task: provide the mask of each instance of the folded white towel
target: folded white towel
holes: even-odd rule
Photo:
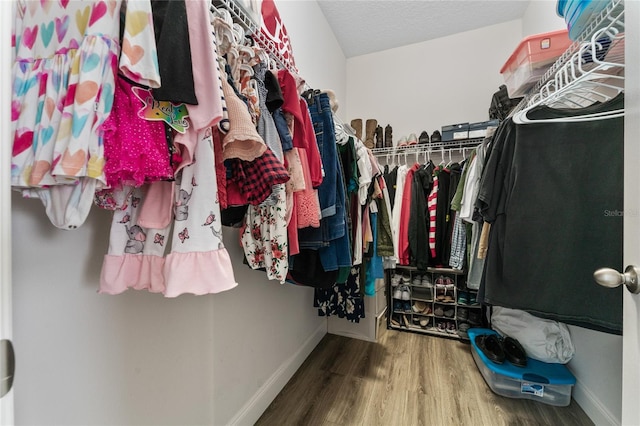
[[[492,311],[491,324],[493,329],[503,336],[509,336],[519,341],[530,358],[549,363],[560,363],[565,364],[571,360],[575,353],[575,349],[567,326],[556,321],[539,318],[524,311],[494,306]]]

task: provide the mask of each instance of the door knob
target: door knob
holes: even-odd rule
[[[1,398],[10,391],[13,383],[15,366],[15,356],[12,344],[10,340],[2,339],[0,342],[0,398]]]
[[[636,294],[640,294],[640,285],[638,281],[640,277],[640,268],[634,265],[630,265],[625,269],[625,273],[621,273],[614,269],[608,268],[601,268],[595,271],[593,275],[595,280],[599,285],[610,288],[614,288],[624,284],[631,293]]]

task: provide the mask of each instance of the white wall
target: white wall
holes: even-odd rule
[[[563,18],[559,17],[556,12],[557,0],[532,0],[529,5],[522,19],[523,23],[522,27],[523,31],[522,36],[525,37],[530,35],[554,31],[561,29],[566,29],[566,24]]]
[[[492,95],[504,81],[499,71],[521,38],[521,20],[514,20],[509,22],[398,48],[347,59],[347,118],[377,119],[382,126],[389,124],[393,127],[394,143],[402,136],[426,130],[429,134],[445,125],[463,122],[475,122],[487,120],[489,107]]]
[[[569,326],[571,336],[576,348],[575,358],[567,365],[576,377],[578,382],[574,390],[574,398],[596,424],[620,424],[621,420],[622,380],[622,337],[573,326]],[[556,1],[546,0],[535,0],[530,2],[523,18],[523,37],[534,34],[542,33],[566,28],[566,22],[556,14]]]
[[[347,118],[376,118],[383,126],[390,122],[394,130],[394,142],[412,132],[418,134],[424,129],[430,133],[446,124],[486,120],[491,96],[503,81],[499,70],[523,37],[531,35],[566,28],[564,20],[556,15],[556,0],[532,0],[522,19],[417,44],[347,59]],[[622,384],[622,337],[576,327],[570,327],[577,354],[568,366],[579,380],[574,392],[575,399],[597,424],[620,424]]]
[[[97,295],[97,290],[102,257],[108,248],[109,213],[94,209],[85,225],[74,231],[60,231],[50,225],[39,202],[14,196],[12,209],[14,337],[17,357],[17,372],[15,384],[16,424],[252,424],[326,332],[326,319],[316,315],[312,289],[268,282],[263,273],[251,271],[243,263],[236,230],[225,230],[224,235],[239,286],[228,293],[197,297],[186,295],[173,299],[143,292],[130,291],[117,296]],[[346,90],[345,59],[316,3],[280,1],[277,5],[288,29],[300,73],[315,88],[335,90],[342,101]]]

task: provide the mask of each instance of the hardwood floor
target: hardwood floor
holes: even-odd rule
[[[320,343],[256,423],[260,426],[279,425],[473,425],[592,425],[593,423],[573,400],[568,407],[556,407],[535,401],[507,398],[494,394],[487,385],[474,363],[468,343],[425,335],[385,329],[378,343],[367,342],[334,335],[326,335]]]

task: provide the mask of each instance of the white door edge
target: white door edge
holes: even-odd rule
[[[11,133],[11,85],[12,51],[11,44],[13,12],[13,2],[0,1],[0,92],[1,96],[0,117],[0,176],[0,339],[12,339],[12,306],[11,273],[11,189],[10,183],[12,142]],[[13,397],[15,392],[11,390],[5,396],[0,399],[0,426],[14,425]]]
[[[638,183],[640,176],[638,165],[640,158],[640,80],[640,62],[638,53],[640,49],[640,1],[625,1],[625,22],[629,23],[625,29],[625,56],[626,60],[625,79],[625,120],[624,179],[625,183],[624,202],[624,263],[623,268],[631,264],[640,265],[640,191],[638,191]],[[622,425],[640,425],[640,405],[637,400],[640,390],[640,330],[638,322],[640,318],[640,295],[633,295],[624,290],[623,328]]]

